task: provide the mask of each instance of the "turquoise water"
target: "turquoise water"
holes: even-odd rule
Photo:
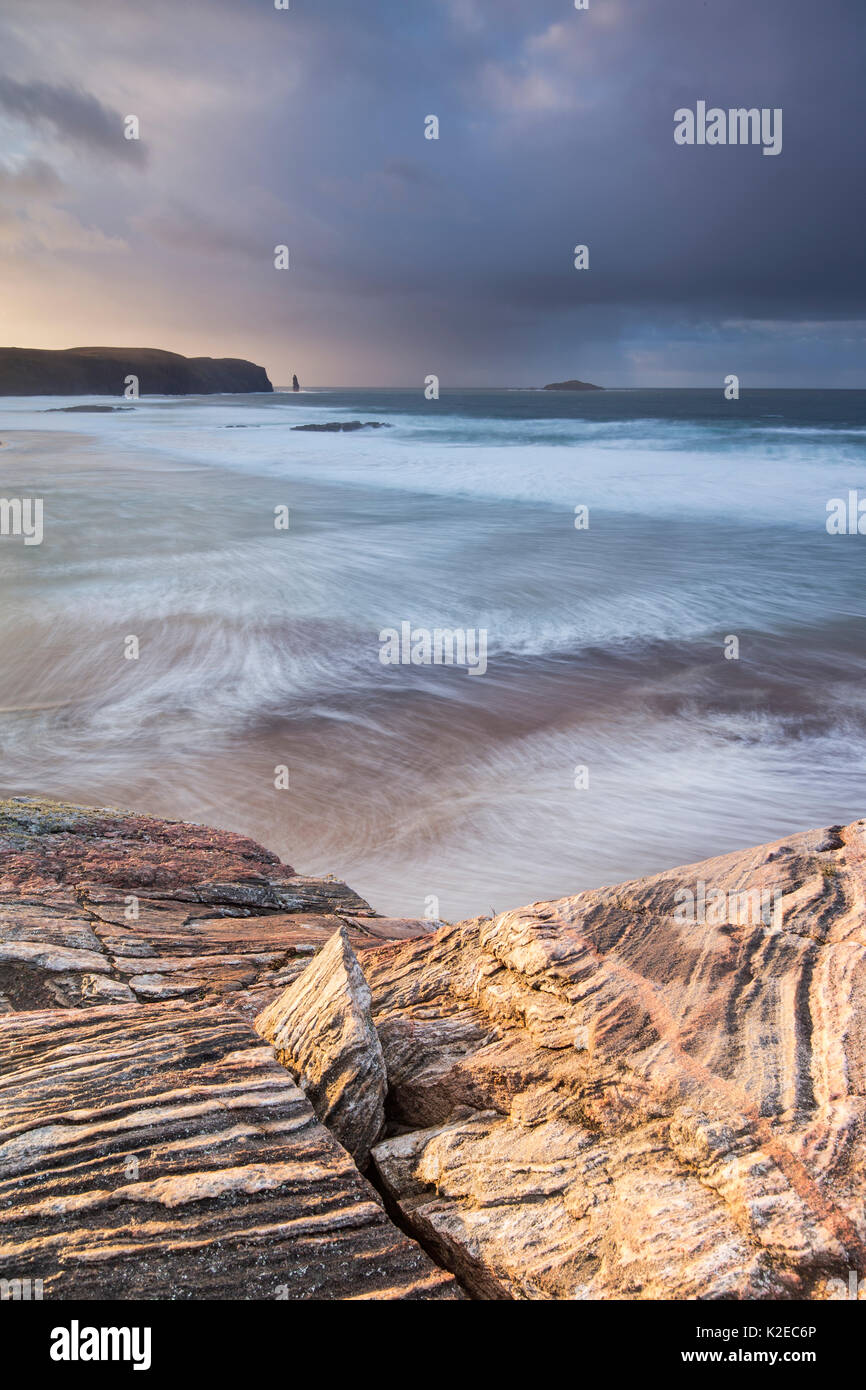
[[[716,392],[448,392],[428,403],[421,392],[306,391],[296,396],[149,399],[120,414],[47,413],[64,400],[0,401],[2,495],[44,498],[43,545],[0,537],[0,791],[49,793],[225,825],[262,839],[305,872],[337,872],[384,911],[417,915],[435,898],[448,919],[607,883],[863,813],[866,536],[827,534],[827,502],[855,490],[866,500],[866,392],[745,392],[737,403]],[[381,665],[379,633],[406,620],[417,628],[485,629],[489,652],[483,677],[450,666]],[[391,428],[336,435],[293,431],[299,422],[380,419]],[[274,530],[274,507],[290,508],[289,530]],[[274,767],[289,767],[289,790],[274,787]],[[123,659],[128,635],[139,638],[139,660]],[[575,507],[588,507],[589,529],[575,530]],[[739,638],[739,661],[724,658],[728,637]]]

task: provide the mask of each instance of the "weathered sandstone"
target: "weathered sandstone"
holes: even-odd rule
[[[805,834],[645,879],[454,926],[384,919],[337,880],[304,878],[243,836],[114,812],[19,800],[0,807],[0,1278],[44,1278],[54,1297],[456,1298],[462,1286],[481,1299],[826,1299],[866,1272],[866,821]],[[405,1229],[402,1235],[358,1170],[373,1143],[370,1173]],[[255,1018],[301,1086],[251,1024]]]
[[[259,1015],[254,1024],[259,1034],[273,1044],[279,1061],[301,1082],[318,1116],[363,1168],[369,1159],[370,1149],[383,1127],[386,1075],[382,1049],[370,1014],[371,994],[351,944],[346,926],[341,928],[295,981]]]
[[[330,1133],[317,1120],[307,1100],[250,1026],[225,1008],[171,1003],[17,1013],[0,1019],[0,1277],[43,1281],[45,1299],[432,1299],[460,1297],[456,1284],[390,1222],[377,1195]]]
[[[23,799],[0,804],[0,1279],[41,1279],[48,1299],[451,1299],[463,1296],[456,1282],[395,1227],[346,1150],[316,1118],[308,1100],[249,1022],[295,978],[334,935],[358,951],[431,929],[429,923],[378,918],[358,896],[337,880],[303,877],[256,844],[237,835],[118,812]]]
[[[304,969],[313,954],[346,923],[354,949],[362,950],[385,940],[427,932],[432,924],[379,918],[359,896],[335,879],[303,877],[253,842],[235,834],[106,809],[94,810],[22,798],[0,803],[0,1011],[83,1006],[115,1000],[206,999],[226,997],[250,1019]]]
[[[388,1112],[394,1134],[373,1149],[378,1172],[411,1226],[480,1297],[541,1298],[820,1298],[851,1269],[866,1273],[866,1127],[866,822],[860,821],[626,884],[443,929],[437,935],[362,956],[389,1077]],[[720,889],[709,920],[678,921],[677,889]],[[741,908],[763,891],[778,895],[780,914],[767,922]]]

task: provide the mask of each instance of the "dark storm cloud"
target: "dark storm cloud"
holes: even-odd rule
[[[726,5],[698,6],[693,1],[612,6],[593,0],[586,14],[542,1],[531,6],[465,5],[465,29],[444,22],[460,7],[428,6],[422,33],[401,22],[398,7],[376,7],[385,45],[380,68],[389,70],[387,128],[359,121],[347,164],[364,169],[375,153],[389,169],[411,161],[440,179],[439,204],[419,219],[392,207],[359,208],[354,238],[365,264],[380,261],[383,283],[414,264],[419,279],[462,297],[471,282],[480,301],[506,295],[520,308],[559,313],[580,304],[692,307],[697,311],[862,313],[866,308],[863,163],[866,158],[860,64],[866,36],[866,7],[856,3],[814,4],[812,0],[734,0]],[[774,160],[752,147],[684,148],[673,144],[674,110],[697,103],[784,109],[784,151]],[[581,277],[573,271],[571,249],[577,241],[591,246],[591,273]],[[440,141],[423,143],[420,124],[428,108],[441,116]],[[610,23],[591,28],[591,17],[608,11]]]
[[[107,107],[89,92],[70,86],[58,86],[46,81],[18,81],[10,77],[0,75],[0,108],[12,116],[29,123],[47,124],[61,140],[85,146],[100,153],[142,164],[146,158],[144,148],[139,141],[124,139],[124,117]]]
[[[128,312],[165,302],[167,323],[200,324],[230,346],[238,327],[289,366],[300,350],[319,379],[412,381],[441,361],[443,378],[487,382],[592,373],[595,361],[623,381],[654,368],[717,375],[716,358],[780,380],[788,360],[808,376],[779,326],[788,320],[831,375],[849,385],[866,363],[857,320],[866,318],[864,102],[861,69],[866,36],[866,5],[857,0],[591,0],[587,12],[564,0],[299,0],[276,12],[269,0],[90,0],[84,11],[55,0],[34,0],[32,30],[11,0],[0,0],[2,51],[16,54],[15,79],[0,85],[0,105],[61,135],[130,158],[141,148],[122,140],[121,102],[141,115],[152,158],[142,181],[90,180],[79,188],[79,215],[111,238],[126,238],[136,259]],[[783,108],[783,152],[769,159],[754,147],[685,147],[674,144],[674,111],[701,101],[722,107]],[[273,268],[273,247],[290,244],[293,268],[280,279]],[[574,271],[573,247],[590,246],[590,271]],[[440,140],[424,140],[427,115],[440,118]],[[55,40],[46,58],[39,26]]]

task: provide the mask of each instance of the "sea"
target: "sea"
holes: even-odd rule
[[[866,535],[857,531],[859,500],[866,514],[866,391],[744,391],[732,402],[719,390],[443,390],[437,401],[418,390],[329,389],[191,398],[3,398],[0,403],[0,498],[42,499],[42,543],[0,534],[0,795],[47,795],[224,827],[258,839],[304,874],[336,874],[386,915],[458,919],[568,895],[866,814]],[[484,634],[486,666],[383,661],[387,632]],[[298,430],[300,424],[375,420],[388,427],[336,433]],[[854,524],[827,527],[843,508]]]

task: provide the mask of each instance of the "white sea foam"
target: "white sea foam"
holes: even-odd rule
[[[46,413],[66,401],[3,400],[0,459],[10,496],[24,487],[45,497],[45,538],[37,553],[0,548],[5,601],[0,619],[0,776],[6,793],[34,790],[223,824],[259,836],[304,870],[341,872],[386,911],[422,912],[425,894],[438,894],[446,917],[577,890],[861,812],[866,718],[863,702],[866,550],[824,531],[826,497],[866,483],[856,419],[841,428],[787,417],[703,419],[678,399],[674,418],[658,418],[633,401],[598,418],[562,419],[562,403],[521,404],[483,399],[424,413],[411,398],[322,396],[294,399],[152,400],[118,414]],[[486,629],[489,670],[477,682],[443,668],[381,667],[378,633],[407,619],[419,627]],[[385,419],[391,429],[340,435],[294,432],[294,424],[338,418]],[[272,786],[277,762],[292,768],[290,797]],[[274,505],[291,507],[290,532],[273,530]],[[125,634],[139,635],[141,659],[123,660]],[[727,633],[741,637],[741,661],[724,660]],[[590,792],[574,789],[574,765],[589,766]],[[574,530],[575,504],[590,506],[590,529]]]

